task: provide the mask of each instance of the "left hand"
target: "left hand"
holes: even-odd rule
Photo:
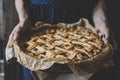
[[[110,38],[110,30],[106,27],[95,27],[95,29],[99,35],[105,43],[108,43]]]
[[[95,27],[96,30],[102,39],[105,43],[106,45],[108,43],[112,45],[113,49],[114,52],[118,51],[118,46],[116,42],[115,38],[112,32],[109,28],[105,27],[104,28],[102,27],[103,28],[99,27]]]

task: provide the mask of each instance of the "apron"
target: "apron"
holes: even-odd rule
[[[52,23],[50,24],[62,22],[67,23],[71,23],[76,22],[81,18],[86,18],[91,22],[89,23],[93,24],[92,19],[92,13],[93,9],[97,3],[99,1],[97,0],[91,0],[93,1],[89,0],[31,0],[31,21],[33,24],[34,25],[36,21],[42,21],[48,23]],[[36,78],[36,80],[85,80],[89,78],[92,74],[89,75],[84,77],[77,76],[72,73],[68,72],[64,73],[65,72],[61,73],[63,72],[58,73],[53,71],[53,72],[37,71],[35,72],[33,72],[34,78]]]
[[[97,3],[99,1],[97,0],[74,0],[76,1],[72,0],[31,0],[31,22],[35,23],[37,21],[41,21],[49,23],[57,23],[61,22],[70,23],[76,22],[81,18],[87,18],[90,22],[91,20],[91,25],[92,23],[92,15],[93,9]]]

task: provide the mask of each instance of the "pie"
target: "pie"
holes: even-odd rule
[[[40,33],[36,34],[32,36],[21,44],[24,49],[25,52],[29,55],[39,59],[44,59],[54,61],[54,60],[60,62],[58,61],[63,61],[65,60],[74,62],[75,61],[80,61],[88,59],[97,55],[103,50],[104,43],[103,42],[99,36],[89,29],[84,27],[78,28],[80,29],[72,28],[58,28],[54,27],[56,28],[51,28],[44,30]]]
[[[40,22],[36,22],[35,26],[23,33],[19,36],[15,42],[14,40],[13,48],[15,49],[13,49],[15,53],[14,56],[20,64],[24,66],[33,71],[41,70],[43,71],[62,72],[67,72],[72,71],[75,75],[76,73],[80,75],[92,73],[97,72],[95,71],[99,69],[105,67],[113,66],[112,56],[113,54],[113,50],[112,45],[108,43],[104,43],[104,42],[98,34],[94,28],[89,22],[87,19],[81,18],[78,22],[72,23],[63,23],[51,24],[39,21]]]

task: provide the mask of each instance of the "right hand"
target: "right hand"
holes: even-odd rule
[[[14,40],[16,40],[19,36],[20,33],[24,32],[27,27],[29,26],[30,28],[30,23],[29,25],[28,21],[22,21],[18,23],[14,28],[9,36],[9,39]]]

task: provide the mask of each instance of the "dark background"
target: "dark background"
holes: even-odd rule
[[[14,0],[4,0],[3,5],[3,14],[4,12],[3,21],[3,26],[5,29],[1,31],[3,31],[2,40],[3,42],[1,43],[5,42],[4,43],[3,49],[6,45],[6,41],[7,43],[9,33],[10,33],[13,28],[17,23],[18,21],[16,11],[14,7]],[[114,34],[117,41],[117,43],[120,47],[120,28],[119,30],[120,25],[119,18],[120,20],[119,16],[120,18],[119,14],[120,15],[119,11],[120,9],[119,10],[120,5],[118,1],[119,0],[106,0],[106,15],[108,19],[109,26],[110,26]],[[115,66],[112,67],[107,69],[102,69],[95,73],[89,80],[120,80],[120,63],[118,62],[120,62],[119,58],[120,60],[120,55],[118,54],[114,56]],[[15,75],[16,70],[15,70],[16,68],[15,63],[16,65],[16,61],[15,60],[11,60],[11,61],[8,65],[5,61],[5,80],[15,80],[15,79],[16,73]],[[4,54],[4,50],[2,53]],[[118,51],[117,53],[119,53]]]

